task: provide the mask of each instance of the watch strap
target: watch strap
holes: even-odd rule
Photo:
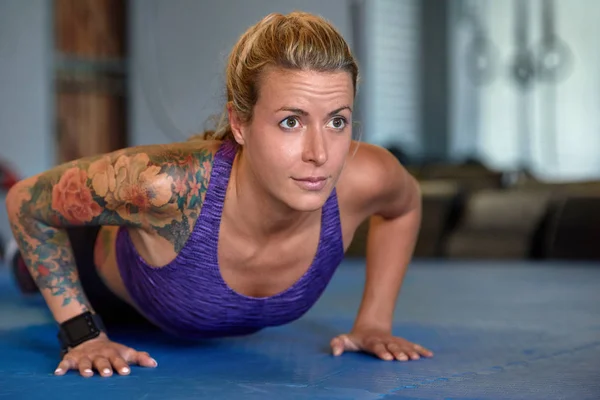
[[[60,324],[58,335],[58,339],[61,345],[61,349],[63,356],[71,348],[75,347],[80,344],[97,337],[106,330],[102,320],[98,314],[93,313],[86,311]]]

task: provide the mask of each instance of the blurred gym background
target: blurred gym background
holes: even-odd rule
[[[389,148],[420,182],[423,196],[423,224],[415,254],[416,258],[477,259],[599,259],[600,247],[594,242],[600,235],[600,57],[596,42],[600,29],[600,2],[593,0],[123,0],[0,0],[0,183],[3,194],[15,179],[33,175],[64,161],[134,145],[180,141],[204,129],[224,103],[223,73],[228,52],[243,31],[268,13],[301,10],[319,14],[331,20],[351,44],[362,67],[362,79],[355,115],[362,140]],[[364,256],[367,224],[358,231],[348,256]],[[6,243],[11,234],[3,206],[0,210],[0,240]]]

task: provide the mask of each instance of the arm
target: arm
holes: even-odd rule
[[[418,184],[404,169],[392,164],[390,169],[383,173],[382,182],[389,182],[389,186],[380,191],[373,204],[376,207],[370,221],[367,245],[366,270],[366,283],[360,308],[355,323],[355,330],[364,327],[376,328],[391,333],[395,306],[407,268],[412,256],[418,235],[421,219],[421,199]]]
[[[89,310],[93,312],[80,283],[71,246],[64,228],[75,226],[109,225],[133,227],[149,231],[166,239],[173,245],[174,250],[178,251],[189,235],[191,227],[188,218],[194,218],[202,201],[213,152],[181,146],[150,146],[123,150],[102,156],[83,159],[59,166],[41,174],[22,181],[13,186],[6,199],[7,209],[12,229],[25,262],[57,322],[62,322]],[[114,367],[121,374],[129,374],[128,362],[154,368],[157,364],[149,355],[110,341],[105,334],[72,348],[60,363],[55,373],[61,376],[70,369],[78,369],[83,376],[91,376],[93,367],[104,376],[110,376]]]
[[[431,357],[431,352],[420,346],[392,336],[393,314],[402,283],[418,237],[421,219],[421,197],[418,183],[399,163],[396,158],[384,149],[370,145],[361,144],[361,149],[357,154],[356,160],[352,161],[356,166],[347,181],[352,193],[350,208],[361,220],[370,216],[369,236],[367,241],[366,272],[366,281],[361,303],[351,334],[338,336],[332,340],[332,347],[335,355],[339,355],[345,350],[355,351],[362,350],[372,353],[385,360],[395,359],[402,360],[419,358],[419,354]]]
[[[92,308],[83,292],[74,263],[73,254],[64,228],[71,226],[104,225],[129,226],[156,232],[170,241],[177,251],[184,238],[171,234],[178,229],[163,229],[171,224],[187,226],[184,222],[202,200],[197,186],[193,195],[187,182],[201,182],[205,174],[203,163],[211,158],[209,152],[192,153],[183,149],[153,146],[147,146],[79,160],[59,166],[41,174],[22,181],[13,186],[6,199],[7,209],[12,230],[28,268],[46,301],[56,321],[60,323]]]

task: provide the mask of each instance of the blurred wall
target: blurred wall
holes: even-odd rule
[[[1,0],[0,5],[0,157],[15,165],[22,174],[28,176],[38,173],[52,165],[54,155],[51,120],[52,116],[51,55],[52,43],[51,39],[52,27],[50,2],[43,0]]]
[[[351,15],[351,0],[278,0],[253,0],[250,6],[237,0],[174,0],[170,1],[144,0],[132,0],[130,12],[131,71],[130,136],[132,145],[167,142],[181,140],[204,129],[207,119],[212,115],[219,114],[225,102],[224,84],[223,77],[227,56],[238,38],[247,28],[271,12],[287,13],[296,9],[319,14],[332,21],[348,41],[352,44]]]
[[[8,162],[23,176],[31,176],[52,166],[54,155],[54,149],[52,119],[51,40],[51,3],[46,0],[1,0],[0,5],[0,158]],[[4,205],[0,210],[0,236],[7,238],[10,233]]]
[[[572,68],[564,80],[551,84],[534,78],[525,89],[521,89],[512,77],[511,65],[519,48],[517,40],[517,26],[527,26],[523,33],[526,48],[536,57],[543,37],[543,0],[526,0],[521,3],[525,8],[518,10],[519,1],[478,0],[485,34],[495,51],[492,80],[484,85],[474,85],[468,64],[472,62],[468,52],[473,40],[473,25],[468,15],[465,0],[453,0],[449,33],[452,64],[451,78],[453,95],[451,105],[452,126],[450,144],[452,157],[459,158],[475,154],[494,167],[504,169],[527,167],[542,179],[561,180],[597,179],[600,174],[600,115],[597,111],[600,107],[600,54],[597,43],[600,32],[600,2],[593,0],[556,0],[545,4],[554,4],[555,30],[572,55]],[[518,14],[524,20],[519,23]]]
[[[420,118],[421,102],[423,100],[421,82],[428,71],[423,70],[420,45],[421,33],[421,14],[422,0],[364,0],[362,4],[361,34],[365,43],[361,52],[363,57],[362,70],[363,75],[362,90],[364,95],[363,102],[365,111],[362,126],[363,140],[382,146],[395,146],[413,157],[417,157],[425,150],[421,132],[425,127]]]

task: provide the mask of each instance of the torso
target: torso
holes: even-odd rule
[[[222,278],[230,288],[241,295],[255,297],[267,297],[283,292],[301,278],[307,271],[316,254],[321,226],[320,215],[316,215],[309,224],[299,232],[269,241],[266,245],[253,242],[236,235],[231,223],[224,219],[221,223],[218,246],[219,267]],[[124,300],[135,306],[120,274],[115,248],[119,227],[107,226],[101,228],[94,251],[96,266],[100,275],[111,290]],[[153,234],[143,230],[129,228],[128,232],[135,249],[148,264],[158,268],[168,264],[178,256],[173,244],[157,234]],[[349,247],[356,229],[366,217],[346,205],[351,198],[349,191],[344,189],[344,180],[341,176],[337,187],[338,199],[344,251]],[[344,173],[351,173],[352,163],[349,162]],[[211,151],[216,151],[218,146],[214,145]],[[191,221],[195,224],[197,219]]]

